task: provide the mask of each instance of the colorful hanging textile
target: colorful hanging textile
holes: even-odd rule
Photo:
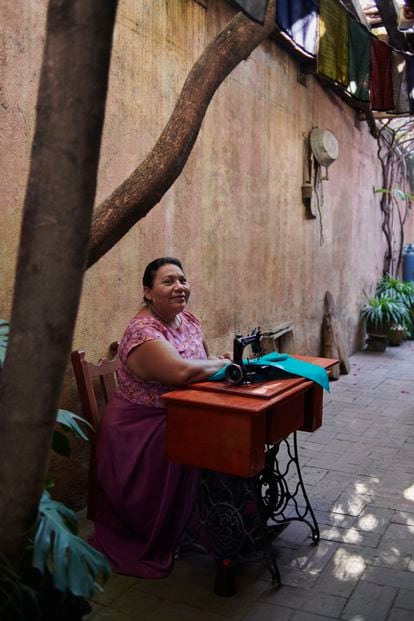
[[[317,0],[278,0],[276,4],[276,22],[279,28],[283,31],[301,48],[305,51],[315,56],[317,47],[318,17]]]
[[[239,6],[242,11],[250,18],[261,23],[264,23],[264,20],[268,2],[268,0],[233,0],[235,4]]]
[[[394,110],[393,88],[392,81],[392,60],[391,47],[373,36],[371,38],[371,72],[370,89],[371,109],[378,111],[389,111]]]
[[[348,92],[358,99],[365,102],[369,102],[370,59],[371,45],[371,37],[369,32],[362,24],[358,22],[350,15],[348,16],[349,28],[349,77]]]
[[[406,70],[407,90],[409,101],[410,110],[410,114],[414,114],[414,56],[410,55],[411,54],[406,54]]]
[[[409,112],[410,108],[408,96],[406,73],[406,62],[404,54],[395,50],[392,50],[392,59],[391,57],[392,69],[393,99],[396,113],[400,114]]]
[[[349,82],[348,75],[348,14],[345,8],[335,0],[320,0],[319,31],[318,64],[318,73],[319,73],[347,87]]]

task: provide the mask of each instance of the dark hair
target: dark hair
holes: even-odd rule
[[[162,257],[154,260],[149,263],[145,269],[142,282],[144,287],[152,288],[155,278],[157,271],[158,273],[159,268],[165,265],[172,264],[178,266],[183,272],[183,268],[181,262],[177,258],[169,257]]]

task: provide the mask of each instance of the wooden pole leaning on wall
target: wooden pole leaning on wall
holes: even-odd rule
[[[340,359],[339,370],[332,369],[332,373],[333,379],[338,379],[340,374],[347,375],[350,371],[350,364],[346,348],[340,333],[340,325],[335,312],[335,305],[333,297],[328,290],[325,295],[325,308],[322,327],[322,356],[328,358]]]

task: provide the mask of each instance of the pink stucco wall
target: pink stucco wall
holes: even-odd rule
[[[166,253],[182,257],[193,286],[192,308],[200,315],[213,350],[228,348],[234,330],[245,331],[256,325],[267,326],[286,320],[294,321],[297,351],[319,353],[324,292],[329,288],[336,301],[348,347],[355,348],[359,309],[364,291],[371,292],[382,265],[383,246],[378,201],[371,188],[380,185],[375,143],[365,122],[355,128],[355,112],[310,76],[306,89],[296,79],[296,62],[269,40],[238,67],[217,92],[209,108],[197,143],[183,174],[157,207],[87,274],[75,342],[102,354],[106,344],[119,336],[128,317],[134,313],[140,299],[140,277],[147,261]],[[182,83],[201,50],[234,13],[222,0],[210,0],[207,10],[191,0],[152,3],[121,2],[117,26],[97,200],[105,197],[137,164],[151,148],[169,116]],[[314,126],[332,129],[339,141],[340,155],[329,171],[329,180],[323,183],[322,221],[324,244],[320,243],[320,221],[308,219],[301,199],[303,138]]]
[[[181,257],[193,287],[191,309],[201,317],[212,352],[230,349],[234,331],[244,332],[259,324],[263,329],[287,320],[295,323],[295,347],[298,353],[319,354],[324,294],[329,289],[335,299],[344,337],[350,351],[359,346],[358,313],[365,293],[371,294],[382,269],[384,247],[378,197],[372,189],[381,185],[375,142],[365,122],[356,125],[356,112],[309,75],[307,88],[297,81],[297,63],[271,40],[260,47],[229,76],[212,100],[193,151],[183,173],[161,202],[86,274],[73,348],[83,347],[93,359],[105,354],[109,344],[120,337],[124,327],[141,303],[141,275],[148,261],[165,254]],[[209,0],[207,9],[192,0],[121,0],[117,18],[96,202],[106,197],[140,162],[153,145],[170,114],[185,77],[206,44],[235,13],[224,0]],[[6,5],[2,51],[4,89],[0,106],[4,131],[0,132],[2,217],[0,256],[2,291],[0,316],[9,316],[15,258],[35,114],[36,93],[44,36],[46,0],[17,0]],[[329,170],[329,180],[323,182],[322,219],[308,219],[301,197],[304,138],[314,126],[331,129],[339,140],[339,157]],[[69,374],[63,405],[77,407]]]

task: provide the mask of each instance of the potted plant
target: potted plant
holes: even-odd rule
[[[380,351],[385,351],[390,335],[392,336],[401,330],[404,335],[405,326],[407,326],[410,319],[410,315],[408,307],[399,299],[385,293],[371,298],[367,302],[362,308],[360,312],[360,318],[365,320],[368,337],[367,344],[369,350]]]
[[[409,317],[404,326],[400,326],[400,331],[404,332],[403,336],[408,336],[412,338],[414,331],[414,282],[404,281],[397,278],[386,275],[378,282],[376,293],[377,295],[381,295],[385,294],[401,302],[406,305],[409,311]],[[390,341],[391,341],[396,331],[394,329],[390,335]],[[397,339],[401,341],[394,344],[400,344],[402,339],[398,335]]]

